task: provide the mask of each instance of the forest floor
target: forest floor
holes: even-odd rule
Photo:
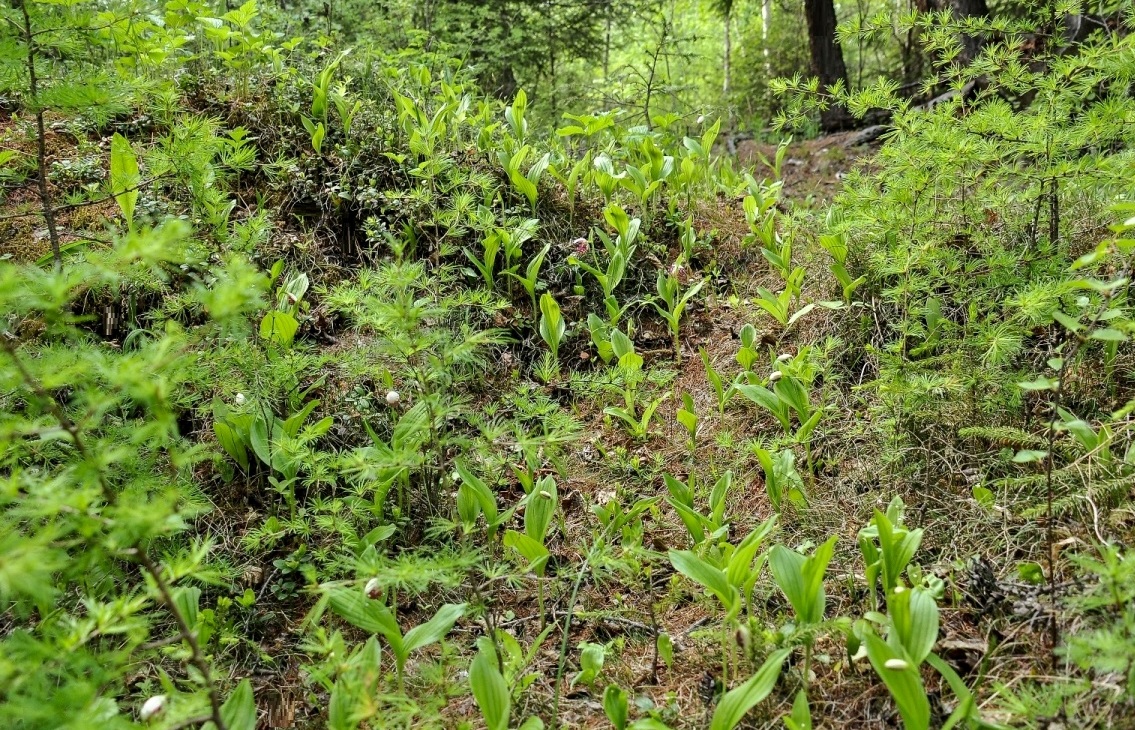
[[[776,288],[779,281],[764,259],[740,246],[747,229],[739,200],[703,200],[697,212],[699,227],[712,230],[719,257],[726,252],[728,274],[704,300],[692,306],[683,329],[683,359],[674,363],[666,324],[645,308],[636,340],[641,354],[669,393],[661,424],[647,440],[631,440],[603,414],[603,403],[578,400],[564,404],[583,425],[583,438],[570,450],[565,481],[559,485],[565,528],[552,540],[546,619],[560,622],[566,617],[576,576],[595,525],[588,505],[603,504],[622,489],[629,499],[665,495],[662,472],[677,476],[733,470],[736,484],[728,504],[738,536],[775,514],[765,492],[761,468],[745,444],[775,435],[779,428],[767,412],[735,407],[720,415],[698,350],[719,366],[728,366],[736,355],[740,328],[752,320],[751,300],[758,287]],[[639,708],[666,708],[678,728],[705,727],[721,682],[720,635],[706,601],[672,601],[679,575],[668,570],[611,583],[583,579],[572,624],[570,645],[588,641],[615,646],[604,668],[604,682],[615,682],[632,693]],[[829,534],[841,536],[835,565],[856,564],[856,532],[895,495],[880,490],[876,454],[862,452],[852,407],[822,425],[825,453],[814,454],[821,467],[810,483],[808,515],[783,515],[780,540],[787,545],[822,542]],[[264,600],[262,621],[275,627],[260,637],[261,661],[249,668],[271,727],[315,727],[321,710],[304,685],[299,625],[311,604],[303,600],[274,604],[263,589],[273,573],[272,555],[244,555],[251,586]],[[886,690],[866,666],[849,663],[843,646],[828,637],[817,644],[812,711],[827,727],[892,728],[898,719]],[[960,596],[962,588],[953,582],[961,563],[974,553],[974,536],[988,533],[994,519],[974,505],[964,481],[945,482],[937,506],[919,516],[928,536],[922,546],[924,563]],[[1008,681],[1039,669],[1027,627],[1000,643],[996,658],[986,652],[989,637],[979,612],[956,606],[942,609],[942,654],[955,665]],[[792,143],[784,159],[784,195],[797,204],[818,208],[839,193],[843,177],[870,148],[846,146],[854,132]],[[817,308],[788,334],[769,328],[759,333],[763,344],[777,352],[794,353],[806,342],[820,342],[847,326],[847,313]],[[507,627],[524,645],[537,639],[543,628],[534,591],[529,587],[501,590],[495,598]],[[529,669],[538,675],[519,714],[547,714],[554,692],[561,636],[552,631]],[[609,727],[601,705],[603,687],[580,685],[565,693],[559,710],[567,727]],[[0,227],[4,253],[28,262],[49,251],[35,219],[15,218]],[[684,527],[665,509],[652,520],[644,544],[660,552],[685,543]],[[696,460],[673,413],[688,392],[702,418]],[[845,572],[831,579],[847,588],[829,597],[831,614],[851,613],[863,597],[862,581]],[[109,201],[62,218],[63,229],[96,238],[99,217],[112,214]],[[751,716],[757,727],[768,727],[791,708],[793,691],[780,691]],[[254,520],[251,513],[218,519],[227,543],[238,545]],[[773,159],[777,147],[746,141],[738,145],[738,162],[760,168],[762,156]],[[478,715],[471,696],[457,695],[439,712],[456,723]],[[35,207],[32,182],[8,196],[0,214],[21,212]],[[600,364],[583,337],[572,340],[573,369],[586,371]],[[779,593],[768,588],[761,612],[770,628],[787,607]],[[658,656],[656,636],[663,631],[673,639],[673,661]],[[490,383],[499,377],[501,393],[515,388],[515,382],[505,372],[485,375]],[[817,277],[807,298],[821,299],[828,283]],[[50,154],[62,160],[77,151],[55,146]],[[769,642],[772,628],[768,637],[737,637],[740,644]],[[405,606],[405,617],[418,621],[412,606]],[[932,699],[942,695],[941,687],[930,686]],[[857,383],[839,386],[848,394]]]

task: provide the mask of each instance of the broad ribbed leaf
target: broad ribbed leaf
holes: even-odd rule
[[[328,707],[328,730],[355,730],[359,725],[350,718],[354,711],[355,699],[349,691],[347,682],[341,678],[333,685]]]
[[[795,411],[800,419],[808,419],[811,410],[808,395],[801,383],[795,378],[787,375],[774,384],[774,393],[778,398],[786,403]]]
[[[760,525],[748,534],[736,548],[729,560],[726,571],[726,578],[732,586],[741,586],[749,576],[752,562],[760,548],[764,539],[775,527],[777,519],[775,515]]]
[[[803,555],[782,545],[774,545],[769,554],[769,565],[777,584],[793,607],[798,619],[802,623],[807,623],[808,606],[803,569],[806,559]]]
[[[731,612],[737,606],[738,601],[735,589],[731,587],[723,571],[713,566],[690,551],[680,551],[670,550],[669,555],[670,561],[676,570],[711,592],[719,599],[727,611]]]
[[[114,133],[111,143],[110,180],[113,195],[129,228],[133,230],[133,217],[139,194],[138,187],[141,181],[137,159],[129,141],[119,133]]]
[[[506,546],[515,550],[530,562],[529,570],[541,577],[550,554],[544,546],[527,535],[513,530],[509,530],[505,533],[503,542]]]
[[[932,649],[937,639],[939,628],[939,611],[932,596],[920,588],[896,590],[888,599],[888,610],[892,619],[892,630],[897,633],[898,639],[911,661],[916,665],[921,664]]]
[[[401,629],[391,611],[379,601],[371,600],[360,591],[341,588],[330,592],[330,606],[335,613],[353,625],[373,634],[378,634],[384,637],[396,653],[401,653],[402,641]]]
[[[462,479],[462,484],[459,490],[459,499],[462,490],[466,490],[466,494],[474,499],[481,512],[485,514],[486,520],[489,524],[491,532],[498,515],[498,511],[494,495],[487,485],[470,470],[463,460],[458,459],[455,463],[456,468]]]
[[[488,730],[507,730],[510,712],[511,698],[505,681],[498,668],[494,658],[484,651],[480,651],[474,659],[469,670],[469,681],[475,701],[480,709]]]
[[[243,441],[233,427],[228,422],[214,421],[213,429],[218,441],[227,454],[236,461],[243,471],[247,472],[250,466],[247,450]]]
[[[868,628],[865,638],[868,659],[877,673],[882,679],[896,702],[906,730],[928,730],[930,722],[930,706],[917,667],[909,663],[906,658],[876,635]],[[890,667],[886,666],[888,661],[892,663]]]
[[[291,345],[299,326],[298,322],[290,313],[279,311],[273,311],[265,315],[261,322],[259,332],[261,338],[286,348]]]
[[[607,687],[604,693],[603,702],[604,711],[607,717],[617,730],[624,730],[627,724],[628,704],[626,693],[617,685],[612,684]]]
[[[747,398],[770,411],[787,431],[791,427],[791,422],[786,407],[775,394],[762,386],[750,384],[738,384],[735,389]]]
[[[774,687],[781,670],[781,666],[793,649],[787,648],[774,652],[751,678],[741,685],[726,693],[718,704],[710,724],[710,730],[733,730],[749,710],[768,696]]]
[[[415,627],[406,633],[403,641],[405,656],[416,650],[439,641],[448,633],[459,618],[465,613],[466,604],[444,604],[430,620],[425,623]]]
[[[249,679],[243,679],[221,707],[221,716],[229,730],[256,730],[257,712],[251,685]]]
[[[811,611],[805,621],[811,623],[817,623],[822,621],[826,606],[826,597],[823,585],[823,581],[827,567],[832,557],[838,536],[834,535],[815,549],[812,556],[808,558],[804,568],[805,588],[811,600],[810,607]]]
[[[534,487],[532,492],[527,498],[524,519],[525,531],[528,536],[539,543],[543,544],[558,503],[558,497],[555,480],[550,475],[540,480]]]
[[[793,708],[791,714],[784,717],[783,720],[788,730],[812,730],[813,725],[806,690],[800,689],[797,694],[793,704]]]

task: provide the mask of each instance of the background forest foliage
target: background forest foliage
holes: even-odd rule
[[[190,0],[12,0],[0,13],[0,728],[562,728],[998,728],[1130,727],[1135,708],[1135,554],[1131,274],[1135,253],[1135,17],[1128,3],[872,2],[710,0],[455,0],[221,5]]]

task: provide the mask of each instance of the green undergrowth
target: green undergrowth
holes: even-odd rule
[[[1135,692],[1131,557],[1130,312],[1133,44],[1128,34],[1101,35],[1066,53],[1035,56],[1011,27],[955,85],[982,77],[980,91],[927,110],[906,107],[886,85],[844,99],[852,108],[891,107],[894,129],[828,204],[797,202],[782,194],[788,143],[753,170],[721,153],[719,122],[666,117],[636,127],[616,111],[566,116],[557,130],[537,129],[522,91],[506,103],[487,98],[459,62],[439,56],[350,52],[276,34],[251,2],[218,18],[194,3],[172,3],[147,20],[83,4],[30,3],[2,11],[14,28],[67,28],[34,42],[6,27],[3,89],[21,102],[3,130],[14,156],[4,215],[43,223],[0,261],[0,506],[0,723],[5,727],[255,728],[260,720],[298,727],[537,727],[695,728],[851,726],[957,727],[1121,725]],[[53,159],[71,164],[41,192],[37,147],[42,119],[50,123]],[[33,87],[14,58],[59,70]],[[84,224],[73,212],[101,204],[106,212]]]

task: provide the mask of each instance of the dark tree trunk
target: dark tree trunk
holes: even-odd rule
[[[847,85],[847,72],[840,45],[836,37],[837,19],[833,0],[805,0],[804,5],[809,36],[813,74],[819,78],[822,87],[828,87],[842,80]],[[832,105],[821,114],[821,126],[824,131],[835,131],[848,126],[851,121],[850,117],[842,107]]]
[[[944,9],[949,9],[957,20],[962,21],[970,17],[982,18],[990,16],[986,0],[939,0],[940,6]],[[979,36],[962,36],[962,51],[960,59],[962,63],[968,65],[978,56],[985,40]]]

